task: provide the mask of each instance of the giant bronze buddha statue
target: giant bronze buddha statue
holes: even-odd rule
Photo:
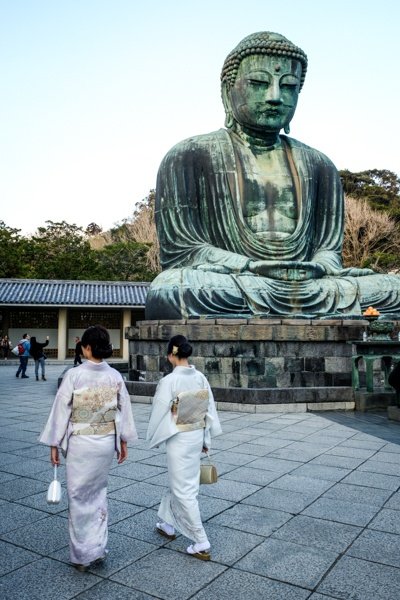
[[[279,34],[261,31],[247,37],[227,56],[222,71],[222,94],[226,115],[225,129],[184,140],[171,149],[160,166],[156,194],[156,220],[163,270],[151,284],[146,305],[146,319],[175,319],[202,316],[305,315],[314,317],[343,314],[358,314],[370,304],[384,313],[400,311],[400,277],[377,274],[368,269],[343,268],[341,258],[344,223],[344,204],[341,183],[336,168],[328,158],[320,152],[280,132],[289,133],[289,124],[294,114],[307,69],[307,57],[301,49]]]

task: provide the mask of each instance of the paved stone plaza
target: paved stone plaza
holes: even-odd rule
[[[130,451],[129,461],[121,466],[114,464],[110,478],[109,497],[110,519],[109,555],[107,562],[82,574],[68,565],[67,501],[65,491],[61,505],[52,508],[46,504],[46,491],[52,475],[47,448],[37,443],[37,437],[47,417],[56,389],[56,382],[65,365],[47,364],[48,382],[35,382],[31,360],[27,371],[31,379],[16,379],[14,365],[0,366],[0,512],[0,597],[4,600],[46,600],[78,598],[82,600],[149,600],[153,598],[208,600],[326,600],[330,598],[356,600],[397,600],[400,595],[400,424],[388,422],[384,413],[362,414],[350,412],[249,414],[237,412],[220,412],[224,433],[215,439],[213,455],[221,477],[216,485],[202,486],[200,498],[201,511],[212,546],[212,562],[205,563],[184,554],[188,541],[181,536],[170,543],[154,532],[158,504],[167,481],[165,456],[161,450],[149,450],[144,440],[150,405],[133,404],[133,412],[141,439]]]

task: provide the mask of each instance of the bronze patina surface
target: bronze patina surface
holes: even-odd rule
[[[261,32],[248,36],[227,56],[222,71],[222,97],[226,114],[225,129],[184,140],[171,149],[161,164],[157,181],[156,216],[163,271],[152,283],[146,305],[146,319],[176,319],[196,317],[292,315],[313,317],[358,314],[370,304],[386,314],[400,311],[400,277],[377,274],[368,269],[343,268],[341,258],[344,224],[344,204],[341,183],[336,168],[324,154],[280,132],[288,133],[307,68],[305,52],[278,33]]]

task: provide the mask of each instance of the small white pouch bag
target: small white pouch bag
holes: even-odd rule
[[[61,485],[57,478],[57,464],[54,467],[54,476],[53,480],[50,484],[47,493],[47,504],[58,504],[61,499]]]

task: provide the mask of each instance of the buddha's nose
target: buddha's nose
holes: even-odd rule
[[[274,80],[270,86],[268,88],[266,92],[266,99],[269,103],[278,104],[282,103],[280,84],[279,86],[279,80]]]

